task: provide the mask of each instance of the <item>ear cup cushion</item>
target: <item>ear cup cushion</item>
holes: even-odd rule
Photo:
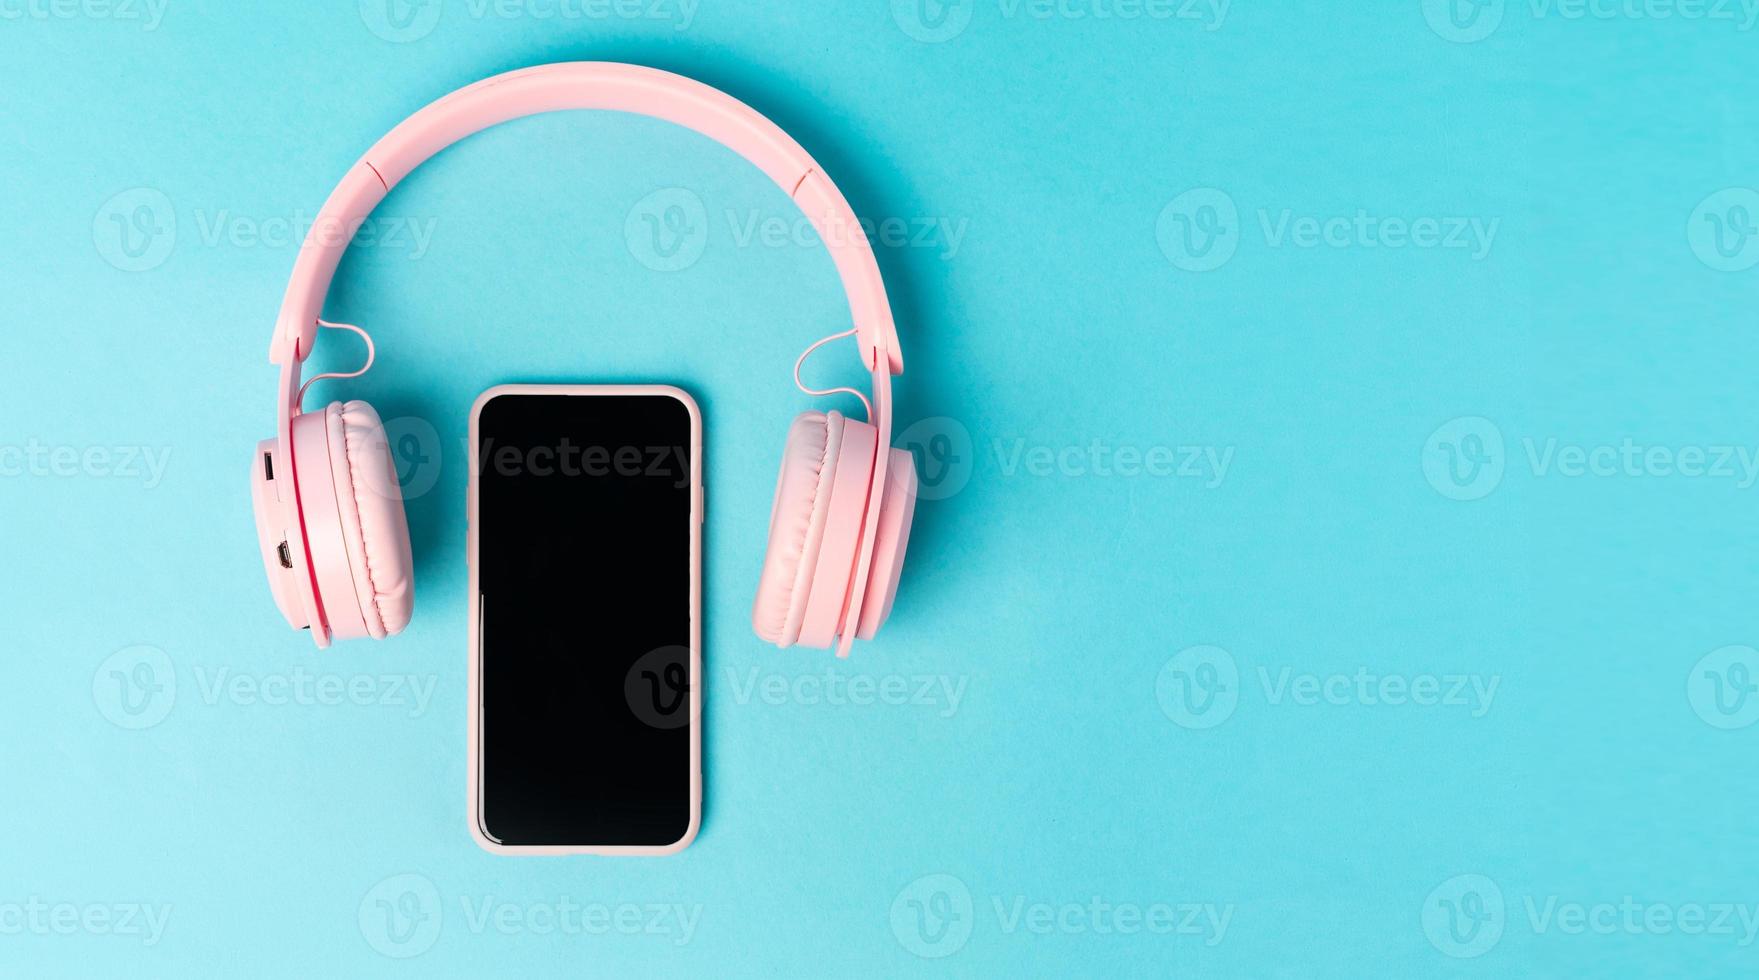
[[[870,576],[860,609],[857,634],[859,639],[871,640],[891,614],[902,570],[918,494],[918,483],[913,454],[893,447],[890,451],[887,485],[880,507]]]
[[[867,525],[867,509],[874,470],[879,431],[869,423],[846,419],[833,482],[829,488],[828,511],[817,554],[812,558],[811,581],[797,642],[804,646],[825,649],[832,647],[844,632],[853,633],[854,623],[844,623],[864,529]]]
[[[789,429],[771,514],[767,551],[753,608],[753,628],[761,639],[785,647],[793,644],[798,638],[828,514],[830,492],[841,447],[844,419],[837,413],[806,412],[797,417]]]
[[[354,572],[354,585],[369,635],[379,639],[400,633],[412,617],[414,590],[412,551],[400,488],[380,417],[367,402],[351,401],[344,404],[332,404],[327,411],[333,459],[338,448],[347,474],[336,473],[344,543]]]

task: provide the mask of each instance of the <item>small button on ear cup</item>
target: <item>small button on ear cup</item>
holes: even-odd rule
[[[797,417],[789,429],[771,513],[768,545],[753,610],[753,627],[759,638],[786,648],[798,640],[830,509],[830,490],[834,482],[844,430],[844,418],[838,413],[807,412]]]
[[[295,560],[303,553],[293,547],[297,529],[289,530],[283,494],[291,495],[292,474],[275,438],[258,443],[251,462],[251,477],[254,515],[265,569],[276,606],[289,624],[296,630],[310,626],[298,592],[298,579],[308,575],[303,563]]]
[[[918,482],[913,455],[905,450],[892,448],[883,498],[881,502],[870,576],[861,605],[857,638],[870,641],[888,618],[892,610],[902,570],[918,494]]]
[[[411,620],[414,592],[412,552],[400,487],[379,414],[363,400],[344,404],[331,403],[324,412],[339,516],[339,529],[351,574],[353,599],[366,634],[378,640],[401,632]]]

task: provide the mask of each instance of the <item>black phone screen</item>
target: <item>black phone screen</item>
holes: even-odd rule
[[[694,566],[697,418],[687,396],[656,394],[495,394],[480,406],[475,450],[479,601],[479,822],[486,837],[503,845],[668,846],[685,838],[693,818],[690,684]]]

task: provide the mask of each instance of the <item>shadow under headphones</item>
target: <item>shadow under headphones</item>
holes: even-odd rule
[[[332,402],[319,412],[302,411],[303,394],[315,380],[364,374],[321,374],[301,384],[302,363],[311,355],[320,326],[347,326],[321,321],[322,303],[354,232],[395,185],[427,159],[467,136],[509,120],[553,110],[609,110],[652,116],[697,131],[739,153],[769,176],[800,208],[828,247],[848,298],[854,327],[809,346],[794,369],[820,344],[853,335],[872,382],[872,400],[852,389],[802,390],[815,396],[847,391],[868,405],[867,421],[814,411],[797,416],[787,436],[752,620],[757,636],[782,648],[798,644],[848,653],[854,638],[870,639],[891,614],[919,486],[911,453],[892,447],[891,377],[904,369],[895,324],[872,248],[845,198],[804,149],[767,118],[725,93],[673,73],[623,63],[579,62],[546,65],[495,76],[443,97],[407,119],[372,147],[330,195],[302,244],[275,328],[269,359],[280,367],[276,438],[259,442],[251,470],[254,509],[264,564],[276,604],[293,629],[309,629],[320,649],[335,639],[395,636],[411,621],[414,588],[411,546],[398,481],[380,416],[365,401]]]

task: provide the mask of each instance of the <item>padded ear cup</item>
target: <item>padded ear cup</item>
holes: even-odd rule
[[[845,419],[835,473],[830,485],[824,529],[811,572],[811,589],[807,596],[798,639],[799,644],[819,648],[831,648],[845,631],[844,618],[861,541],[879,431],[869,423]]]
[[[341,535],[352,576],[353,600],[357,605],[367,634],[378,640],[401,632],[411,620],[414,592],[412,552],[399,483],[379,414],[363,400],[329,404],[324,412]],[[326,595],[326,604],[338,598]]]
[[[797,417],[789,429],[771,512],[768,545],[753,610],[753,627],[759,638],[786,648],[797,643],[829,514],[830,491],[835,481],[845,422],[839,413],[806,412]]]
[[[878,429],[867,423],[847,419],[837,413],[807,412],[798,417],[790,429],[772,508],[768,548],[753,610],[753,627],[760,638],[785,648],[796,644],[829,649],[841,634],[852,631],[862,639],[870,639],[890,614],[901,571],[917,494],[917,478],[910,453],[890,448],[888,487],[874,489],[878,515],[870,577],[851,624],[843,621],[869,501]]]
[[[891,448],[887,482],[880,508],[870,575],[860,608],[857,638],[870,641],[888,618],[892,610],[902,570],[918,494],[918,479],[914,465],[914,456],[907,450]]]

